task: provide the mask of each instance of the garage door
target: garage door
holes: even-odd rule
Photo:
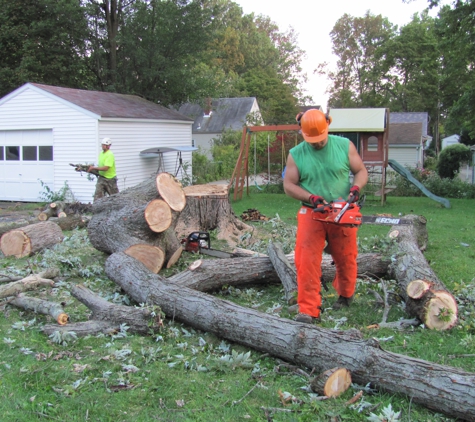
[[[0,131],[0,200],[27,201],[34,202],[40,200],[40,193],[45,191],[40,182],[52,189],[54,185],[53,142],[52,130],[24,130]]]

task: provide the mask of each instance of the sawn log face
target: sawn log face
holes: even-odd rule
[[[384,351],[375,340],[363,341],[358,330],[341,331],[324,329],[263,313],[172,283],[168,280],[147,270],[141,263],[122,253],[115,253],[108,258],[105,266],[107,275],[120,286],[137,302],[159,305],[168,317],[181,321],[195,328],[213,333],[218,336],[275,356],[291,362],[321,371],[336,367],[344,367],[350,370],[354,381],[361,384],[370,383],[379,389],[411,396],[413,400],[436,411],[445,413],[453,417],[470,420],[475,420],[475,375],[458,369]]]

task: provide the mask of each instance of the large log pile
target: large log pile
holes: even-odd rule
[[[122,251],[144,263],[152,272],[157,273],[165,265],[169,267],[178,260],[182,251],[181,238],[193,231],[203,231],[218,230],[218,237],[229,239],[233,236],[238,237],[241,231],[250,228],[237,220],[230,205],[226,186],[200,185],[183,189],[180,182],[173,176],[167,173],[161,173],[138,185],[111,197],[103,198],[92,205],[93,216],[88,225],[89,239],[95,248],[110,254]]]

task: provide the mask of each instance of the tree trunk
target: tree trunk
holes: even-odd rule
[[[293,363],[315,369],[321,372],[336,367],[348,368],[354,382],[364,385],[368,383],[379,389],[410,396],[416,402],[453,417],[471,420],[475,419],[475,374],[455,368],[384,351],[375,338],[364,342],[358,330],[341,331],[324,329],[263,313],[175,284],[164,278],[150,273],[141,263],[122,253],[115,253],[106,260],[106,274],[131,296],[137,303],[157,304],[168,317],[185,323],[197,329],[213,333],[221,337],[272,355]]]
[[[399,226],[392,226],[388,236],[395,239],[399,250],[395,262],[391,266],[390,272],[393,278],[397,281],[406,304],[406,310],[409,315],[416,317],[424,323],[427,328],[442,330],[450,329],[456,324],[458,311],[456,300],[439,279],[429,265],[421,251],[427,244],[426,218],[420,216],[410,215],[406,217],[412,221],[413,225]],[[422,294],[417,293],[412,297],[417,289],[411,282],[418,284],[421,279],[430,284],[430,288]]]
[[[9,304],[13,305],[20,308],[38,313],[52,316],[56,320],[59,325],[65,325],[69,321],[69,317],[64,311],[61,305],[57,303],[51,302],[41,299],[31,297],[23,296],[19,296],[9,301]]]
[[[286,296],[286,300],[290,306],[296,304],[297,289],[296,274],[295,266],[291,265],[285,255],[280,244],[275,244],[271,241],[269,241],[268,250],[269,257],[283,285]]]
[[[264,255],[260,257],[247,256],[235,258],[198,260],[186,270],[168,278],[171,282],[204,292],[210,292],[222,289],[223,286],[239,286],[274,283],[279,283],[280,280],[269,257]],[[360,254],[358,258],[358,275],[364,275],[369,267],[378,278],[387,275],[389,262],[384,260],[380,254]],[[325,278],[332,279],[335,274],[335,269],[330,256],[324,256],[322,262],[322,273]],[[293,254],[285,255],[294,269]]]
[[[63,240],[64,236],[60,227],[52,222],[45,221],[9,231],[2,236],[0,240],[0,248],[5,256],[14,256],[18,258],[26,257],[39,251],[53,246]]]
[[[237,218],[232,209],[229,199],[228,187],[224,185],[196,185],[183,188],[186,196],[186,206],[181,213],[176,226],[176,231],[180,237],[187,237],[191,232],[198,231],[207,231],[218,230],[218,239],[222,239],[227,241],[231,244],[237,244],[239,237],[244,231],[253,231],[252,227],[245,224]]]

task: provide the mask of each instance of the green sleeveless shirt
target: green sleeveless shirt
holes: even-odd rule
[[[349,193],[350,184],[349,177],[350,173],[349,152],[349,139],[333,135],[329,135],[327,143],[323,149],[319,150],[315,149],[308,142],[302,142],[290,150],[299,172],[300,178],[299,185],[312,194],[321,196],[328,202],[334,201],[340,199],[346,200]]]

